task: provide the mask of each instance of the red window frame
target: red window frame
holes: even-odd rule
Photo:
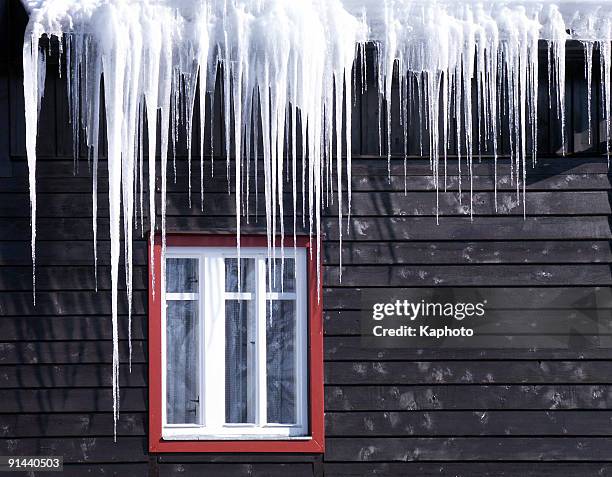
[[[310,438],[301,440],[163,440],[162,435],[162,363],[161,346],[162,342],[161,315],[161,279],[155,279],[155,295],[153,292],[152,275],[149,270],[148,328],[149,354],[149,451],[158,453],[163,452],[274,452],[297,453],[324,453],[324,397],[323,374],[323,335],[322,304],[318,296],[322,296],[321,284],[317,294],[316,244],[307,237],[299,236],[295,246],[307,248],[308,318],[308,389],[309,407],[308,411]],[[167,246],[214,247],[236,246],[236,235],[170,234],[166,236]],[[265,235],[241,235],[241,247],[265,247],[268,243]],[[161,237],[157,237],[153,248],[149,242],[149,256],[155,254],[155,277],[161,277]],[[284,245],[293,247],[293,237],[285,239]]]

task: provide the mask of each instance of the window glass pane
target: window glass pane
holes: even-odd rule
[[[225,382],[225,419],[227,423],[255,423],[255,346],[256,342],[254,305],[255,301],[249,300],[225,300],[225,313],[226,317],[225,326],[226,341],[225,356],[226,361]]]
[[[256,270],[255,263],[255,259],[251,258],[240,259],[241,267],[241,288],[238,287],[238,258],[226,258],[225,261],[226,273],[225,271],[226,291],[229,292],[254,292],[255,288],[255,276]]]
[[[166,378],[167,398],[167,422],[173,424],[196,423],[198,410],[197,402],[198,398],[197,383],[198,358],[197,335],[197,301],[168,301],[166,310],[167,372]]]
[[[167,285],[165,290],[169,293],[198,293],[198,260],[189,258],[168,258],[166,264],[166,279]]]
[[[266,291],[277,292],[295,292],[295,258],[285,258],[284,260],[277,258],[272,260],[271,267],[267,266],[270,260],[266,259]],[[270,283],[270,271],[272,274],[272,283]]]
[[[295,401],[296,391],[295,386],[296,382],[295,359],[295,320],[296,316],[294,300],[273,300],[266,303],[267,317],[266,321],[267,365],[267,422],[274,423],[292,424],[296,422],[296,405]]]

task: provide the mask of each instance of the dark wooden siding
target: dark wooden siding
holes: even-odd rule
[[[38,294],[35,308],[31,296],[30,229],[19,47],[26,18],[17,0],[0,4],[0,26],[8,46],[0,60],[0,408],[0,455],[62,454],[66,460],[65,475],[170,476],[308,476],[419,475],[485,476],[612,475],[612,356],[608,350],[569,351],[453,350],[369,349],[360,347],[358,315],[359,290],[370,287],[447,286],[521,286],[556,295],[568,287],[612,284],[610,176],[598,134],[593,148],[584,147],[584,83],[580,53],[569,49],[568,88],[568,149],[576,153],[565,158],[552,156],[560,149],[551,112],[541,107],[541,162],[529,175],[526,220],[507,181],[500,189],[501,214],[493,213],[493,168],[487,158],[475,165],[476,215],[472,223],[453,193],[442,194],[440,225],[434,219],[435,194],[427,160],[411,157],[408,164],[408,195],[404,196],[403,159],[392,159],[392,181],[388,183],[386,160],[378,156],[377,103],[373,85],[355,106],[354,137],[353,217],[343,251],[343,281],[338,282],[338,233],[334,206],[326,210],[324,220],[325,393],[327,450],[324,456],[292,455],[147,455],[147,273],[146,242],[137,236],[134,245],[133,365],[131,375],[127,368],[127,321],[125,302],[121,302],[121,414],[116,445],[112,438],[110,290],[106,163],[100,163],[99,292],[94,291],[91,215],[91,178],[83,155],[78,174],[74,175],[64,82],[57,77],[57,65],[50,64],[41,115],[38,149]],[[206,213],[187,209],[185,152],[178,155],[178,181],[169,181],[168,230],[233,231],[232,199],[225,192],[224,159],[217,160],[216,180],[206,179]],[[194,203],[198,204],[198,165],[194,165]],[[418,154],[418,136],[411,137],[409,153]],[[263,221],[246,229],[263,231]],[[449,178],[450,191],[456,191],[456,178]],[[400,152],[394,128],[393,152]],[[508,172],[508,163],[502,161],[501,172]],[[220,126],[214,133],[219,146]],[[594,105],[599,90],[593,87]]]

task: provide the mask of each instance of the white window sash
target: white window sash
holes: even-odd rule
[[[162,306],[162,400],[163,438],[171,440],[309,439],[308,432],[307,308],[306,249],[299,248],[294,256],[293,249],[285,249],[285,257],[295,259],[295,292],[269,292],[265,287],[267,248],[251,248],[241,250],[241,258],[252,258],[256,260],[256,288],[254,292],[225,292],[225,258],[238,258],[235,247],[208,248],[190,247],[176,247],[167,249],[166,258],[197,258],[199,262],[198,293],[165,293],[165,284],[162,284],[162,300],[199,300],[198,317],[199,354],[198,385],[199,391],[198,424],[166,424],[166,371],[165,306]],[[256,360],[248,369],[256,373],[255,395],[249,397],[254,401],[255,424],[241,424],[225,423],[225,300],[256,300],[255,312],[256,328]],[[266,309],[267,300],[294,300],[296,309],[295,364],[296,424],[281,424],[267,423],[267,402]]]

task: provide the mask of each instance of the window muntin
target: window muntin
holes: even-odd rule
[[[238,284],[238,263],[236,247],[211,248],[169,247],[167,251],[165,304],[162,308],[163,342],[163,421],[162,437],[166,439],[283,439],[308,437],[307,380],[307,328],[306,249],[285,249],[285,258],[269,262],[267,248],[251,248],[241,251],[240,284]],[[177,314],[177,306],[187,308],[189,313]]]

